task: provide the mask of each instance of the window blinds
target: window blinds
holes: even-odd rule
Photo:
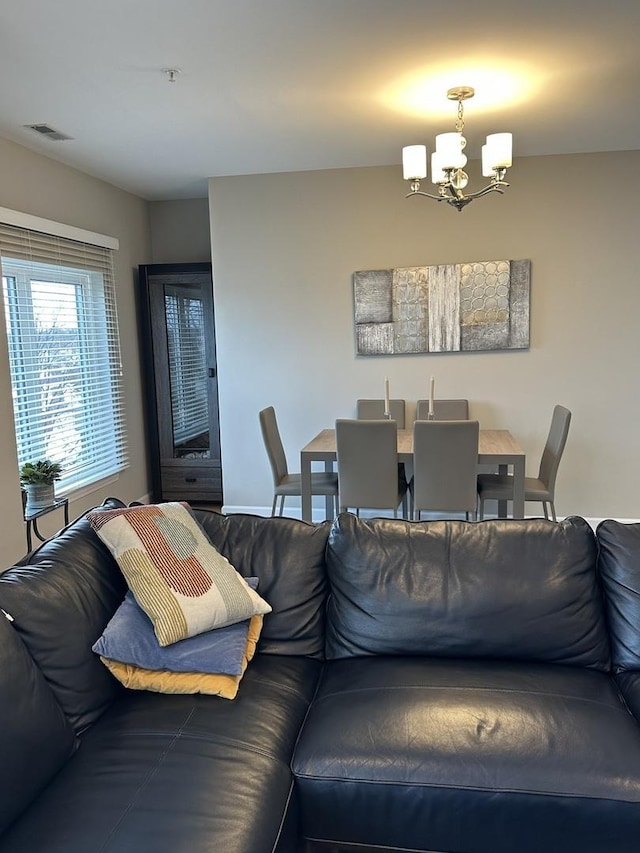
[[[44,458],[60,461],[63,467],[62,491],[90,483],[121,470],[127,464],[127,448],[124,418],[122,376],[111,249],[36,231],[0,223],[0,256],[19,464]]]

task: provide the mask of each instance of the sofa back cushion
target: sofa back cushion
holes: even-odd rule
[[[211,511],[194,509],[193,513],[215,546],[244,577],[258,576],[260,595],[272,606],[272,612],[265,616],[258,650],[262,653],[282,655],[300,655],[322,659],[324,651],[324,623],[327,588],[325,561],[325,550],[331,522],[314,525],[286,517],[267,518],[243,514],[225,516]]]
[[[596,531],[599,548],[598,565],[605,592],[605,598],[610,634],[612,663],[617,670],[640,670],[640,523],[625,524],[614,520],[602,521]]]
[[[127,588],[123,577],[113,557],[91,528],[87,518],[81,517],[55,537],[47,541],[16,565],[0,575],[0,606],[14,617],[14,626],[54,693],[59,703],[76,730],[81,731],[97,719],[122,689],[91,649],[124,597]],[[111,501],[104,508],[122,506],[121,502]]]
[[[0,801],[0,834],[21,813],[46,785],[74,751],[77,741],[73,730],[50,689],[15,630],[0,611],[0,764],[4,779]]]
[[[329,659],[378,654],[424,655],[446,657],[522,659],[577,665],[605,670],[609,665],[609,652],[600,593],[596,580],[596,540],[587,522],[576,517],[559,523],[542,520],[492,520],[479,523],[456,521],[414,522],[380,519],[366,521],[344,513],[335,522],[328,541],[327,564],[331,592],[328,604],[326,654]]]

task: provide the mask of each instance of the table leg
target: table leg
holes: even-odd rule
[[[499,518],[504,518],[508,517],[508,501],[505,500],[497,502],[497,514]],[[508,465],[498,465],[498,473],[501,475],[508,475]]]
[[[311,475],[311,458],[305,453],[301,451],[301,514],[302,520],[312,522],[312,517]]]
[[[524,455],[513,462],[513,475],[514,479],[513,486],[513,518],[524,518],[524,507],[525,503],[524,499],[525,465]]]
[[[332,520],[334,517],[334,497],[328,494],[325,498],[325,518],[328,520]],[[326,460],[324,468],[326,473],[333,473],[333,462]]]

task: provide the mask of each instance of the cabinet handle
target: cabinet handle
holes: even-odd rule
[[[197,482],[197,478],[195,477],[186,477],[185,480],[188,483],[193,483]]]

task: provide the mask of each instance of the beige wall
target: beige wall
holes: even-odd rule
[[[152,263],[178,263],[207,262],[211,260],[211,252],[210,231],[208,215],[208,202],[206,198],[169,201],[149,202]]]
[[[116,481],[70,503],[70,516],[74,517],[112,493],[128,502],[148,492],[143,425],[134,282],[138,264],[150,262],[150,242],[147,202],[103,182],[0,138],[0,162],[3,166],[0,184],[0,206],[118,238],[121,246],[114,256],[117,291],[117,306],[120,328],[130,465]],[[26,545],[17,466],[6,341],[4,334],[0,339],[0,483],[0,537],[3,557],[0,570],[25,553]],[[49,534],[62,524],[61,512],[41,519],[40,530]]]
[[[561,402],[573,411],[573,422],[557,485],[557,510],[564,516],[639,518],[640,449],[638,375],[640,337],[637,245],[639,233],[640,153],[520,158],[510,172],[511,188],[504,197],[492,196],[476,201],[462,213],[424,199],[405,199],[399,167],[373,168],[211,178],[209,198],[213,250],[225,505],[229,507],[269,507],[272,495],[270,473],[259,431],[257,413],[264,405],[275,404],[291,470],[299,470],[298,450],[322,427],[331,426],[336,417],[352,416],[357,396],[382,396],[384,375],[390,376],[392,394],[412,401],[428,395],[429,375],[436,376],[436,396],[467,397],[482,427],[509,427],[528,453],[528,474],[535,474],[554,403]],[[531,258],[531,345],[528,351],[356,358],[354,351],[352,276],[354,270],[491,259]],[[470,164],[473,182],[478,164]]]
[[[640,400],[636,378],[640,353],[639,294],[635,245],[640,228],[635,201],[640,189],[640,153],[518,159],[510,175],[513,185],[503,198],[491,197],[474,203],[462,213],[425,200],[405,199],[398,166],[211,179],[208,200],[148,203],[121,190],[1,139],[0,205],[119,238],[120,248],[115,257],[131,465],[118,481],[71,503],[72,517],[112,493],[131,501],[147,492],[134,284],[138,263],[206,260],[210,255],[208,212],[212,225],[225,503],[228,507],[267,507],[272,498],[270,474],[258,428],[257,410],[275,404],[292,470],[298,470],[298,449],[321,427],[353,413],[356,396],[381,396],[384,376],[389,375],[393,395],[412,401],[428,394],[428,377],[434,375],[439,396],[467,396],[483,427],[506,426],[514,432],[529,454],[529,473],[535,473],[553,404],[561,401],[573,410],[574,420],[558,483],[558,512],[596,517],[640,518],[635,484],[640,480]],[[352,273],[358,269],[496,258],[532,259],[531,348],[524,352],[424,355],[364,358],[354,356]],[[0,439],[3,566],[25,552],[17,469],[5,338],[0,347]],[[60,522],[55,516],[42,522],[43,532],[51,532]]]

